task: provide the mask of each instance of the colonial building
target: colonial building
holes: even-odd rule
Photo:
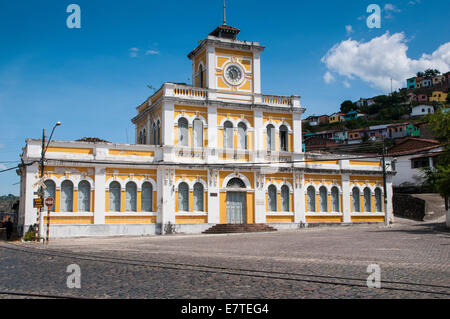
[[[387,207],[383,206],[383,188],[382,169],[378,158],[352,157],[306,153],[302,151],[302,115],[305,110],[301,105],[299,96],[282,96],[261,94],[261,54],[265,48],[258,43],[236,40],[239,30],[224,24],[217,28],[187,56],[192,62],[192,85],[166,83],[143,103],[137,107],[137,114],[132,120],[136,128],[136,144],[118,144],[95,140],[73,141],[52,141],[47,151],[44,177],[45,195],[55,198],[51,221],[50,233],[53,237],[161,234],[167,231],[169,223],[179,232],[201,232],[217,224],[236,223],[253,224],[266,223],[277,228],[294,228],[302,224],[331,223],[383,222],[386,208],[392,221],[391,189],[392,169],[388,167],[387,188]],[[27,139],[22,158],[25,164],[19,171],[21,178],[20,224],[26,229],[37,222],[37,209],[33,208],[33,199],[39,185],[38,161],[41,153],[41,140]]]

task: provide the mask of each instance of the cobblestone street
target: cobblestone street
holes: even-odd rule
[[[24,292],[38,294],[108,298],[112,297],[119,298],[450,298],[450,271],[449,267],[450,233],[438,228],[431,222],[418,222],[398,218],[392,227],[362,225],[349,227],[326,227],[273,232],[224,235],[182,235],[134,237],[55,239],[48,246],[36,243],[0,242],[0,292]],[[81,269],[81,288],[69,289],[65,283],[69,274],[66,270],[69,264],[78,264]],[[378,264],[381,268],[381,289],[367,288],[366,281],[369,274],[366,267],[371,264]]]

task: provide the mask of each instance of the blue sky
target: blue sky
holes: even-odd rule
[[[70,0],[10,1],[0,0],[0,169],[15,166],[26,138],[40,138],[43,128],[50,130],[58,119],[64,124],[56,130],[54,138],[60,140],[72,140],[88,136],[93,136],[120,143],[134,142],[134,129],[130,120],[136,113],[135,107],[153,92],[146,85],[158,87],[164,82],[187,82],[191,75],[191,64],[186,55],[218,25],[222,23],[222,0],[175,1],[128,1]],[[303,1],[227,0],[227,23],[241,29],[238,39],[259,42],[266,47],[261,60],[262,90],[264,94],[301,95],[303,106],[307,108],[305,115],[331,113],[338,110],[341,102],[346,99],[354,100],[385,93],[391,76],[396,86],[401,86],[402,80],[427,66],[436,65],[444,72],[450,63],[449,1],[428,0],[382,1]],[[13,171],[0,174],[0,194],[19,194],[19,177]],[[369,29],[366,24],[366,7],[374,2],[382,8],[381,29]],[[68,29],[66,8],[71,2],[81,6],[81,29]]]

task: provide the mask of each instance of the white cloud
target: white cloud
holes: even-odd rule
[[[346,25],[345,27],[347,35],[348,37],[351,33],[355,32],[354,31],[351,25]]]
[[[329,72],[327,71],[324,76],[323,78],[326,83],[329,84],[335,80],[334,76]]]
[[[394,89],[403,87],[406,79],[415,75],[418,71],[422,71],[429,68],[437,68],[442,72],[446,72],[450,70],[450,42],[444,43],[436,50],[430,54],[424,54],[418,59],[412,59],[407,56],[408,45],[407,47],[404,33],[396,33],[391,35],[387,31],[386,33],[367,42],[359,42],[355,40],[348,39],[337,44],[332,47],[321,60],[327,67],[329,72],[334,72],[348,79],[358,78],[372,86],[381,89],[386,92],[390,92],[391,80],[392,77]]]
[[[2,170],[6,169],[6,166],[0,163],[0,170]]]
[[[407,3],[410,5],[420,4],[421,2],[421,0],[412,0]]]
[[[385,11],[400,12],[402,11],[395,6],[395,5],[389,3],[385,5],[384,8]]]
[[[129,51],[129,56],[133,58],[137,57],[139,50],[138,48],[130,48]]]
[[[350,84],[347,80],[344,80],[343,83],[344,87],[349,88],[350,88],[351,85]]]
[[[159,51],[155,50],[147,50],[145,54],[146,55],[159,55],[160,53]]]

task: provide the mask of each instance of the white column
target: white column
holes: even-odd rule
[[[293,135],[294,153],[301,153],[303,152],[302,147],[302,130],[301,113],[297,112],[293,113]]]
[[[393,191],[392,182],[393,176],[391,175],[387,175],[386,179],[387,197],[387,201],[388,219],[389,223],[393,223],[394,222],[393,205],[393,200],[392,202],[393,195]]]
[[[263,160],[264,149],[263,140],[263,135],[265,131],[263,125],[263,112],[260,110],[255,110],[254,113],[254,148],[255,146],[254,152],[256,153],[254,158],[256,162],[257,161]]]
[[[265,181],[264,180],[265,178],[263,174],[260,174],[255,172],[255,178],[256,182],[255,189],[255,223],[266,223],[266,209],[265,196],[264,185]]]
[[[161,131],[161,137],[162,145],[168,146],[169,145],[174,145],[174,103],[165,102],[162,108]]]
[[[206,60],[207,66],[206,73],[207,71],[206,82],[206,88],[211,89],[216,89],[216,75],[215,77],[216,63],[215,51],[214,47],[208,47],[206,50]]]
[[[25,184],[25,188],[24,211],[24,225],[26,229],[31,225],[37,224],[37,208],[33,208],[33,199],[39,197],[33,194],[36,190],[37,192],[39,188],[38,186],[33,186],[37,181],[38,171],[39,171],[38,167],[38,163],[34,163],[33,165],[27,167],[26,171]]]
[[[350,223],[351,221],[351,208],[350,195],[351,191],[350,186],[350,176],[346,174],[342,174],[342,192],[343,222],[346,223]]]
[[[304,176],[300,174],[294,174],[294,222],[297,223],[301,223],[299,222],[305,223],[306,221],[305,202],[305,193],[304,180]]]
[[[94,224],[105,224],[105,198],[106,192],[105,167],[95,167],[94,187]]]
[[[217,149],[218,146],[217,137],[218,132],[217,127],[217,107],[215,106],[209,106],[208,109],[208,120],[207,118],[208,124],[207,133],[208,143],[208,147],[209,151],[207,155],[207,161],[209,162],[213,162],[213,163],[217,162],[218,156],[217,151],[214,152],[214,155],[211,154],[213,149]]]
[[[219,191],[220,189],[218,177],[218,170],[208,170],[208,223],[220,224],[220,202],[219,198],[220,194]]]
[[[254,84],[253,82],[254,89],[254,93],[256,94],[260,94],[261,92],[261,81],[260,62],[260,52],[254,52],[253,59],[253,66]]]
[[[158,170],[158,210],[157,223],[161,223],[161,233],[164,234],[164,228],[168,223],[175,224],[175,195],[174,174],[175,170],[170,168],[162,168]]]

